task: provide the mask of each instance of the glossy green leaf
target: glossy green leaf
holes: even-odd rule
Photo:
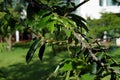
[[[37,48],[39,47],[40,41],[39,39],[36,39],[31,46],[28,52],[27,53],[26,57],[26,61],[28,64],[31,60]]]
[[[52,15],[49,15],[45,17],[40,20],[39,25],[41,28],[45,28],[47,23],[48,21],[49,23],[50,18],[51,20]]]
[[[69,29],[65,29],[67,30],[64,30],[68,38],[71,36],[72,31]]]
[[[86,25],[86,20],[83,18],[75,14],[71,14],[68,16],[70,16],[72,20],[76,22],[76,24],[82,28],[84,28],[88,33],[88,29]]]
[[[47,10],[42,10],[38,13],[41,17],[45,17],[48,16],[51,12]]]
[[[75,58],[74,59],[73,57],[72,62],[74,69],[75,67],[81,69],[79,68],[84,68],[86,64],[83,60]]]
[[[80,79],[81,80],[94,80],[95,78],[95,76],[88,73],[83,75],[82,75]]]
[[[71,30],[71,27],[77,27],[76,23],[72,20],[68,18],[63,18],[63,23],[66,28],[70,28]]]
[[[69,23],[67,18],[63,18],[62,21],[63,19],[63,23],[66,28],[72,27],[71,26]]]
[[[65,63],[64,66],[59,70],[65,71],[69,71],[73,69],[72,64],[72,62],[68,62],[70,63]]]
[[[95,74],[96,74],[97,70],[97,64],[94,62],[93,61],[92,68],[92,73]]]
[[[56,21],[51,21],[53,22],[49,22],[47,25],[47,26],[51,33],[53,33],[55,29],[55,27]]]
[[[67,15],[77,19],[78,20],[80,20],[86,22],[86,20],[82,17],[78,15],[74,14],[71,14]]]
[[[67,19],[68,23],[73,27],[77,27],[77,26],[76,22],[70,19]]]
[[[88,32],[89,30],[84,22],[79,22],[78,26],[79,26],[83,28]]]
[[[40,48],[39,50],[39,54],[38,55],[40,60],[42,61],[43,56],[45,49],[45,43],[43,43]]]
[[[86,73],[92,72],[92,65],[90,64],[85,64],[87,65],[84,64],[82,69],[81,70],[80,75],[81,75],[88,74]]]

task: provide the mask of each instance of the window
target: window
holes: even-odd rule
[[[103,6],[103,4],[104,0],[99,0],[99,5],[102,6]]]
[[[79,0],[70,0],[70,1],[75,3],[76,4],[77,4],[81,1]],[[66,0],[61,0],[61,1],[66,3],[68,1]]]
[[[99,0],[99,5],[102,6],[117,6],[119,4],[114,0]]]
[[[119,4],[114,0],[107,0],[107,6],[117,6]]]

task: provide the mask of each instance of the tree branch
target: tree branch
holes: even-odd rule
[[[76,6],[69,11],[72,12],[74,11],[82,5],[89,1],[90,0],[84,0],[84,1],[80,3]]]
[[[96,65],[97,64],[106,69],[106,70],[110,70],[112,72],[116,74],[119,74],[120,76],[120,72],[115,70],[112,68],[107,66],[102,62],[98,59],[92,51],[92,49],[90,45],[89,44],[85,44],[80,37],[74,30],[73,33],[73,34],[78,40],[82,45],[84,49],[85,48],[88,49],[89,53],[92,58],[95,63],[96,61]]]

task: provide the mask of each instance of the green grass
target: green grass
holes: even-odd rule
[[[16,47],[18,48],[13,48],[13,50],[11,52],[5,51],[1,53],[0,54],[0,80],[46,80],[47,77],[55,70],[56,66],[58,63],[62,58],[62,57],[66,57],[65,56],[64,54],[66,54],[62,52],[58,54],[56,55],[58,56],[54,56],[52,52],[50,47],[45,50],[45,54],[43,58],[43,61],[41,62],[38,57],[37,54],[38,56],[37,52],[38,54],[38,49],[36,52],[31,62],[29,63],[31,64],[27,64],[25,60],[25,57],[28,50],[28,48],[24,48]]]
[[[52,52],[51,47],[48,47],[45,51],[45,53],[43,57],[43,61],[41,62],[38,57],[38,49],[36,52],[31,62],[29,63],[31,64],[27,64],[25,60],[25,57],[28,50],[28,46],[30,45],[27,45],[27,47],[22,47],[21,49],[21,45],[18,44],[14,46],[12,51],[11,52],[5,51],[0,53],[0,80],[46,80],[47,77],[55,70],[56,66],[62,58],[67,56],[68,55],[64,52],[60,52],[59,54],[55,54],[58,56],[54,56],[53,51]],[[119,63],[120,61],[120,48],[113,48],[113,49],[110,53],[110,54],[114,59],[118,60]],[[103,79],[103,80],[107,80],[111,77],[109,76],[108,76]],[[24,46],[23,44],[22,46]]]
[[[25,56],[28,49],[16,48],[12,51],[10,51],[8,52],[7,50],[3,52],[0,53],[0,67],[7,67],[12,64],[19,63],[24,63],[25,61]]]

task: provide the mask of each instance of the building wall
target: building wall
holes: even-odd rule
[[[116,13],[120,13],[120,6],[119,6],[116,4],[112,4],[112,0],[101,0],[102,3],[100,5],[100,0],[91,0],[89,1],[77,9],[76,14],[77,14],[85,18],[89,17],[93,19],[95,18],[96,19],[100,18],[102,12],[109,12]],[[75,0],[79,2],[85,1],[83,0]]]

